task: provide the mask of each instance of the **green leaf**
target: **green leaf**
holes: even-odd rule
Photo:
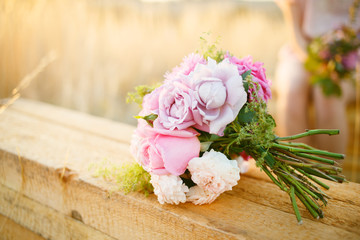
[[[243,79],[246,79],[247,76],[250,75],[252,70],[249,70],[247,71],[242,74],[241,75]]]
[[[211,134],[210,138],[209,139],[210,141],[214,141],[220,138],[221,137],[215,134]]]
[[[240,111],[237,117],[237,119],[240,124],[249,123],[253,121],[257,121],[256,112],[254,111],[252,111],[245,107],[243,107]]]
[[[138,104],[141,107],[143,99],[145,95],[149,94],[161,85],[160,83],[157,83],[150,86],[144,85],[140,85],[135,87],[135,91],[133,92],[129,92],[127,95],[126,102],[129,103],[134,102]]]
[[[249,82],[245,81],[243,81],[243,85],[246,93],[248,93],[249,89]]]
[[[327,79],[325,79],[322,81],[318,83],[321,85],[323,92],[325,96],[329,96],[333,95],[337,96],[341,96],[341,87],[336,83],[331,80]]]
[[[158,115],[156,114],[149,114],[151,115],[143,116],[135,116],[136,119],[142,119],[146,120],[148,124],[152,127],[153,127],[153,121],[155,121],[157,119]]]

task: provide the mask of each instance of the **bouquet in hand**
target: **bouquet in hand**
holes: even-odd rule
[[[210,204],[224,192],[231,190],[239,181],[241,172],[246,171],[246,160],[250,157],[256,160],[256,166],[263,170],[279,188],[289,194],[298,222],[302,222],[295,197],[299,199],[315,218],[323,217],[322,206],[326,204],[329,197],[323,190],[330,188],[317,178],[321,178],[337,182],[344,182],[344,177],[340,174],[341,170],[333,159],[342,159],[343,155],[320,150],[301,143],[290,142],[291,140],[315,134],[338,134],[338,130],[310,130],[297,135],[286,137],[279,137],[274,134],[275,121],[267,111],[267,102],[271,97],[270,82],[267,78],[262,63],[253,61],[250,56],[240,59],[227,52],[217,50],[213,45],[201,55],[193,53],[184,58],[183,62],[166,75],[162,84],[156,87],[141,86],[137,88],[138,94],[129,95],[143,105],[138,117],[138,125],[132,137],[131,151],[137,162],[144,169],[143,176],[137,174],[137,181],[149,181],[160,203],[176,204],[190,202],[197,204]],[[148,184],[134,182],[134,186],[148,186]]]
[[[308,58],[305,63],[305,67],[309,71],[311,75],[310,79],[312,84],[318,85],[322,88],[324,95],[329,96],[333,95],[337,96],[341,96],[341,88],[340,83],[345,80],[355,82],[355,73],[356,63],[360,60],[358,51],[360,48],[360,30],[357,32],[350,27],[345,25],[319,37],[314,39],[308,46]]]

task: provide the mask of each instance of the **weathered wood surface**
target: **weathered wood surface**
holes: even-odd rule
[[[300,210],[304,219],[304,224],[298,226],[287,194],[281,191],[253,166],[247,174],[242,175],[238,185],[231,191],[224,193],[212,205],[198,206],[187,203],[176,206],[159,204],[154,195],[146,197],[138,193],[124,194],[120,192],[109,194],[112,185],[99,178],[93,178],[88,169],[90,163],[106,160],[120,164],[125,161],[131,161],[129,150],[129,142],[133,127],[40,103],[27,100],[20,100],[0,116],[0,214],[40,236],[50,239],[219,239],[360,239],[360,185],[353,183],[339,185],[330,183],[331,188],[328,192],[333,198],[324,210],[325,219],[315,220],[300,206]]]
[[[0,214],[0,229],[1,227],[0,235],[0,239],[3,240],[14,240],[18,239],[35,240],[45,240],[44,238],[36,234],[32,231],[22,226],[10,219]]]

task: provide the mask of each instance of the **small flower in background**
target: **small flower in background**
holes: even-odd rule
[[[359,57],[356,51],[353,51],[347,54],[348,55],[343,56],[342,61],[342,63],[345,69],[348,70],[354,70],[356,66],[357,60],[358,62]]]
[[[309,71],[311,84],[319,85],[322,89],[325,96],[329,96],[333,95],[337,96],[341,96],[342,92],[340,83],[343,81],[350,81],[355,83],[355,67],[359,57],[357,52],[360,47],[360,39],[358,36],[360,30],[356,31],[350,27],[344,25],[319,37],[314,39],[309,45],[307,50],[308,52],[308,57],[305,63],[305,68]]]

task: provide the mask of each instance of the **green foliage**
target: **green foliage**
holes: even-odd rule
[[[209,134],[204,136],[201,133],[201,140],[212,141],[211,148],[217,151],[221,151],[231,159],[233,155],[238,155],[243,151],[244,151],[256,159],[257,164],[262,164],[265,159],[267,151],[271,146],[275,138],[274,130],[275,122],[271,115],[267,113],[266,103],[257,95],[257,91],[253,91],[251,97],[252,100],[245,104],[234,121],[227,126],[222,137],[218,136],[216,138]],[[258,89],[260,87],[258,83],[253,82],[250,74],[245,75],[245,83],[247,83],[250,88]]]
[[[139,192],[143,192],[146,196],[153,192],[153,188],[150,182],[151,177],[149,173],[142,168],[139,164],[135,163],[128,163],[121,165],[116,165],[111,163],[107,161],[104,161],[98,164],[92,164],[89,169],[94,169],[95,171],[93,175],[95,177],[100,177],[108,181],[112,182],[116,184],[116,190],[123,190],[126,194],[134,191]]]
[[[158,116],[159,115],[153,114],[149,114],[151,115],[143,116],[135,116],[136,119],[142,119],[146,120],[147,123],[152,127],[153,127],[153,123],[155,119],[156,120]]]
[[[203,56],[205,60],[206,59],[209,57],[213,59],[217,62],[219,63],[220,62],[224,59],[225,52],[223,50],[219,50],[217,46],[218,45],[220,41],[220,37],[217,37],[215,41],[216,42],[211,43],[208,39],[209,38],[211,34],[210,32],[206,32],[200,38],[201,43],[200,44],[200,52]]]
[[[133,92],[129,92],[127,97],[126,100],[127,103],[135,102],[136,103],[141,107],[144,96],[150,93],[158,87],[160,86],[160,83],[157,83],[150,86],[146,85],[140,85],[135,87],[135,91]]]

